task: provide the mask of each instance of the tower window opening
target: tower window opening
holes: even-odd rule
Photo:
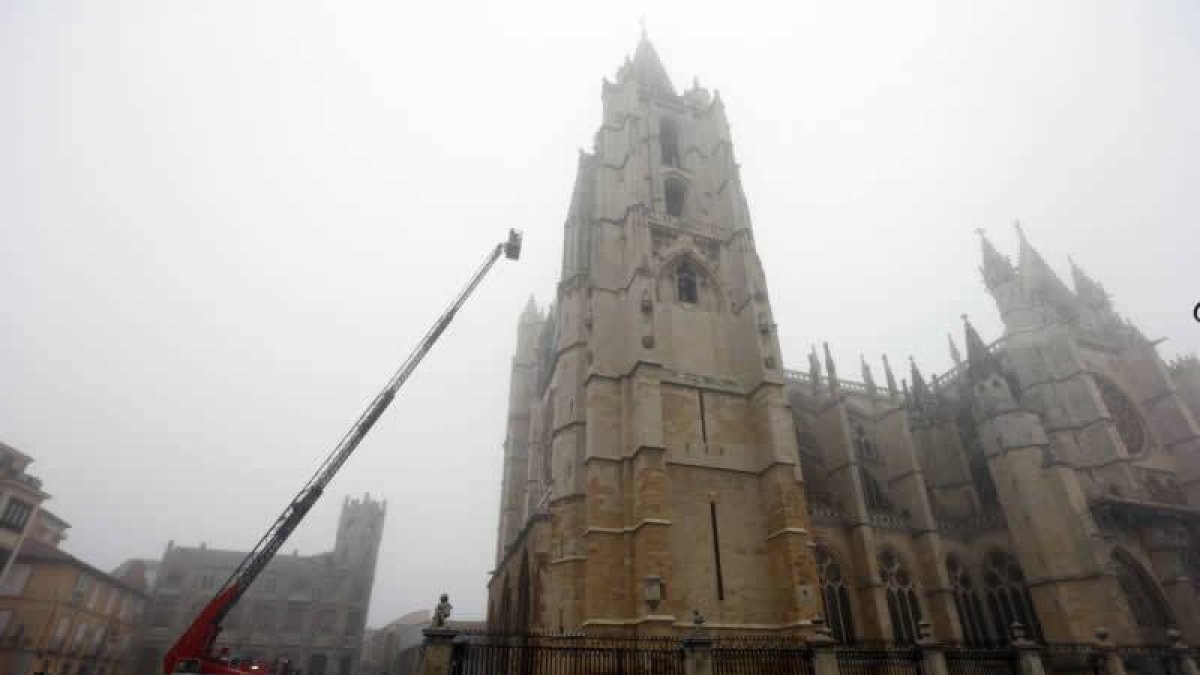
[[[664,194],[666,205],[667,214],[674,217],[682,217],[683,215],[686,192],[687,187],[684,181],[676,179],[668,179],[664,184]]]
[[[681,166],[681,159],[679,143],[679,131],[677,121],[670,119],[662,119],[660,125],[660,139],[662,159],[663,165],[677,168]]]
[[[718,600],[724,601],[724,591],[719,539],[719,534],[716,503],[709,501],[710,521],[714,556],[715,576],[717,596]]]
[[[679,302],[693,304],[698,303],[698,295],[697,276],[696,271],[691,263],[685,260],[678,267],[676,272],[677,298]]]

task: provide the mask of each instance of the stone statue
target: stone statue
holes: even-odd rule
[[[432,623],[434,628],[444,628],[447,620],[451,614],[452,606],[448,601],[448,594],[444,593],[440,595],[440,600],[434,611]]]

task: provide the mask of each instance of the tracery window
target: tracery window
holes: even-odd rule
[[[986,624],[982,606],[970,575],[957,557],[951,553],[945,561],[965,642],[970,645],[981,645],[988,642]]]
[[[983,577],[988,608],[992,619],[994,636],[1004,643],[1011,639],[1011,627],[1014,622],[1019,622],[1033,639],[1039,642],[1042,638],[1042,632],[1024,576],[1019,564],[1012,555],[999,551],[992,551],[986,556]]]
[[[1146,434],[1143,422],[1134,404],[1116,384],[1104,377],[1097,375],[1093,375],[1099,390],[1102,400],[1110,415],[1116,428],[1117,432],[1130,455],[1140,454],[1145,448]]]
[[[876,447],[869,437],[862,423],[854,419],[852,426],[854,436],[853,443],[858,457],[864,459],[875,459],[879,456]]]
[[[676,276],[677,298],[679,302],[691,304],[696,304],[698,301],[698,288],[697,275],[695,269],[690,261],[684,260],[678,266],[676,270]]]
[[[680,155],[679,130],[676,120],[665,118],[660,122],[660,141],[662,153],[662,161],[664,165],[672,167],[677,167],[681,166]]]
[[[684,205],[687,188],[686,182],[677,178],[668,178],[664,183],[664,195],[666,204],[666,208],[668,215],[676,217],[683,217]]]
[[[1156,583],[1140,564],[1126,551],[1117,548],[1113,555],[1113,562],[1117,572],[1118,581],[1138,627],[1164,629],[1172,624],[1170,612]]]
[[[849,593],[843,572],[839,563],[825,547],[819,545],[814,552],[826,621],[834,639],[841,643],[852,643],[855,639],[854,628]]]
[[[864,496],[867,508],[872,511],[892,511],[892,506],[885,492],[878,482],[869,471],[860,467],[864,492]]]
[[[918,626],[922,617],[913,579],[907,567],[896,553],[886,550],[879,555],[880,576],[885,589],[889,615],[893,629],[893,638],[897,643],[904,644],[914,643],[919,637]]]

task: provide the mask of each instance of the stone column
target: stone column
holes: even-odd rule
[[[453,639],[459,634],[457,630],[441,627],[424,629],[425,642],[420,665],[420,675],[450,675],[452,670],[453,648]]]
[[[828,635],[828,631],[818,628],[818,632],[807,639],[813,650],[813,675],[839,675],[836,648],[836,642]]]
[[[922,675],[949,675],[942,643],[933,638],[930,621],[922,620],[918,626],[920,636],[917,643],[922,661]]]
[[[1200,667],[1198,667],[1190,647],[1182,641],[1180,632],[1176,629],[1170,629],[1168,635],[1172,641],[1171,648],[1175,655],[1179,671],[1182,675],[1200,675]]]
[[[713,671],[712,654],[712,646],[714,641],[711,637],[704,635],[693,635],[683,639],[685,675],[712,675]]]
[[[1040,645],[1026,638],[1024,628],[1019,622],[1014,622],[1010,628],[1012,640],[1011,645],[1015,651],[1021,675],[1045,675],[1045,671],[1041,656]]]
[[[1095,633],[1097,650],[1104,675],[1127,675],[1123,661],[1114,644],[1108,640],[1109,632],[1104,628],[1096,628]]]

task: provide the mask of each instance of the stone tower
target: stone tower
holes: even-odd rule
[[[797,449],[770,304],[721,98],[696,85],[678,94],[652,44],[643,36],[634,54],[602,88],[603,118],[591,153],[582,153],[565,226],[561,276],[554,303],[543,318],[531,304],[521,316],[511,384],[496,568],[489,583],[489,620],[494,628],[665,633],[689,626],[692,610],[699,610],[713,627],[803,631],[820,612]]]
[[[984,279],[1000,310],[1005,327],[1001,357],[989,353],[973,330],[968,328],[969,373],[979,437],[1024,570],[1031,579],[1030,589],[1049,640],[1088,640],[1098,624],[1110,628],[1117,643],[1163,642],[1167,625],[1177,624],[1191,635],[1200,630],[1200,607],[1186,580],[1187,523],[1195,518],[1190,508],[1200,503],[1200,431],[1188,402],[1150,342],[1137,329],[1119,319],[1103,289],[1072,263],[1075,290],[1068,289],[1018,228],[1020,256],[1015,267],[983,239]]]
[[[361,499],[346,497],[342,505],[336,537],[334,555],[336,564],[346,566],[370,581],[374,576],[374,569],[386,514],[386,501],[372,500],[369,493]]]

